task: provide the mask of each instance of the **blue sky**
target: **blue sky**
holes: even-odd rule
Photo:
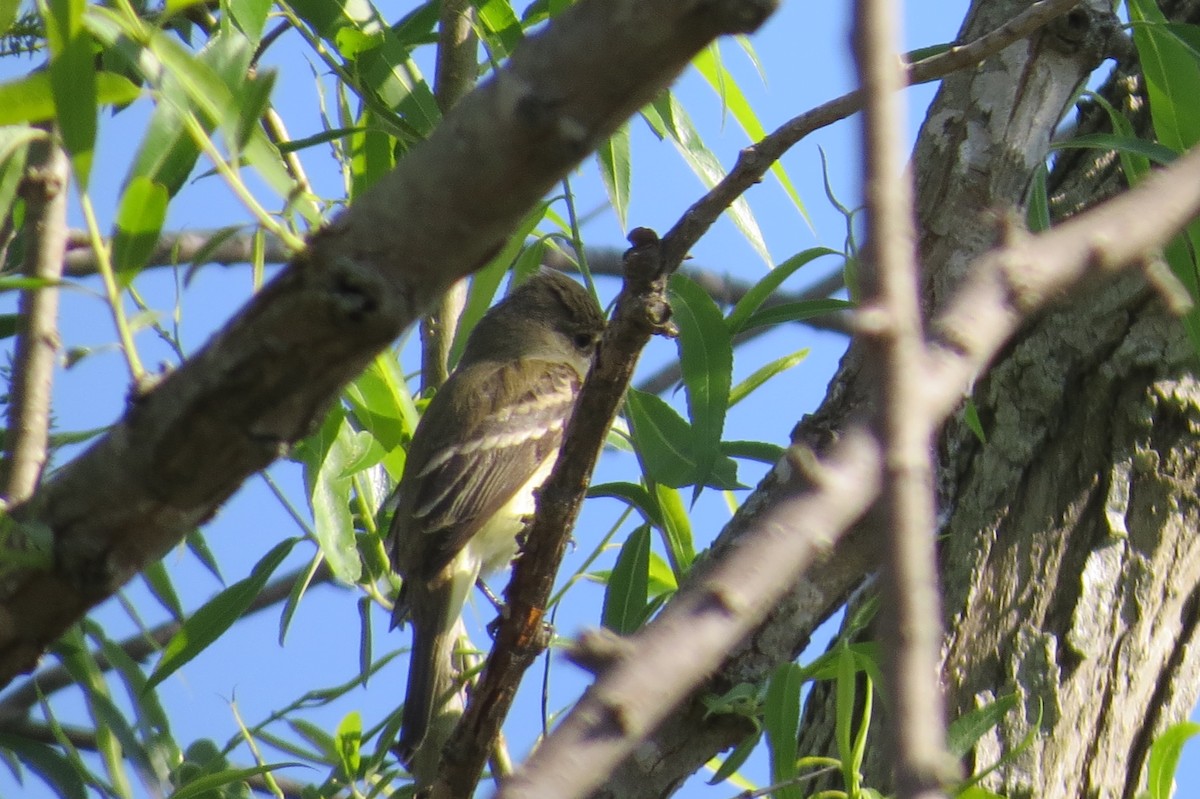
[[[252,617],[165,683],[162,692],[178,741],[210,736],[221,742],[236,734],[232,705],[251,723],[310,687],[339,684],[357,673],[360,630],[355,592],[322,586],[301,605],[283,646],[277,645],[278,609]],[[737,46],[726,42],[725,56],[768,131],[803,110],[850,89],[853,83],[848,44],[847,3],[786,3],[753,40],[768,79],[764,85]],[[810,136],[785,157],[784,163],[805,201],[812,224],[803,219],[774,180],[768,179],[748,194],[775,263],[817,244],[841,249],[844,221],[823,197],[821,151],[828,157],[831,187],[848,206],[858,204],[858,127],[852,119]],[[784,442],[793,422],[818,404],[844,345],[838,336],[790,329],[775,332],[737,352],[735,382],[771,358],[802,347],[812,348],[807,360],[731,413],[725,438]],[[84,429],[111,423],[123,411],[127,377],[118,354],[105,346],[115,338],[99,295],[68,291],[63,295],[62,338],[67,347],[94,347],[98,351],[56,378],[55,413],[60,430]],[[229,583],[241,578],[274,543],[299,531],[259,477],[251,479],[205,531]],[[658,143],[641,124],[635,124],[634,175],[629,224],[665,231],[702,192],[702,186],[668,143]],[[192,352],[233,313],[250,288],[250,273],[244,268],[206,267],[190,283],[182,301],[181,337]],[[148,110],[136,105],[102,124],[92,190],[101,214],[109,213]],[[319,129],[311,72],[291,41],[283,40],[265,62],[280,69],[275,99],[294,136]],[[215,178],[197,179],[172,206],[168,228],[210,228],[246,221],[246,213]],[[724,119],[713,92],[693,72],[682,79],[676,90],[709,144],[727,166],[747,141],[732,119]],[[336,707],[317,710],[305,717],[329,730],[349,710],[360,709],[369,724],[403,699],[405,666],[399,659]],[[696,264],[752,280],[767,267],[732,224],[723,219],[693,251]],[[907,3],[906,50],[952,40],[967,4],[964,0]],[[166,560],[187,607],[196,607],[221,587],[186,551],[175,551]],[[515,755],[524,751],[540,730],[538,666],[532,671],[508,730]],[[593,500],[576,532],[579,545],[563,569],[573,570],[618,516],[616,503]],[[596,622],[603,591],[586,582],[557,621],[562,635]],[[171,316],[177,276],[159,269],[138,284],[148,302]],[[698,545],[712,538],[730,514],[716,495],[705,497],[694,516]],[[571,666],[554,661],[549,706],[561,709],[584,682]],[[605,207],[604,191],[589,162],[571,181],[583,211]],[[623,233],[611,212],[599,212],[583,232],[589,244],[624,246]],[[339,195],[340,180],[321,149],[304,160],[319,191]],[[120,605],[111,601],[95,613],[115,639],[136,630]],[[150,625],[165,617],[138,580],[125,593]],[[910,144],[934,88],[928,86],[908,90]],[[281,463],[270,472],[300,507],[303,495],[297,468]],[[658,341],[647,352],[640,374],[648,374],[673,355],[673,344]],[[138,338],[147,365],[171,360],[169,351],[145,332]],[[383,613],[373,615],[376,655],[406,642],[387,635]],[[0,768],[0,795],[48,796],[35,782],[22,789]],[[598,480],[629,474],[628,455],[605,455]],[[1200,766],[1184,764],[1180,795],[1200,790]],[[281,571],[303,565],[312,551],[300,545]],[[765,783],[765,765],[760,757],[746,768],[749,778]],[[727,796],[728,786],[701,793],[695,780],[683,795]],[[1,77],[24,71],[29,61],[0,63]],[[402,347],[405,369],[416,369],[411,346]],[[472,614],[479,623],[490,621],[490,610],[476,606]],[[744,466],[741,481],[752,485],[760,476]],[[411,6],[391,3],[398,17]],[[814,265],[812,276],[837,264]],[[65,713],[79,700],[67,698]]]

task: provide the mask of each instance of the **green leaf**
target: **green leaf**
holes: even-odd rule
[[[225,582],[218,563],[201,531],[197,529],[188,534],[186,538],[186,545],[190,551],[211,574],[224,586]]]
[[[98,101],[96,63],[92,49],[92,41],[82,24],[87,0],[47,0],[46,35],[51,55],[49,74],[58,123],[64,146],[71,157],[74,177],[80,187],[86,191],[93,155],[97,126]]]
[[[122,194],[116,220],[116,230],[113,243],[113,262],[123,286],[128,286],[132,279],[148,263],[157,243],[165,221],[169,197],[166,187],[143,176],[137,176],[132,179]]]
[[[770,758],[772,784],[779,784],[790,780],[797,775],[797,747],[799,723],[801,690],[804,682],[803,669],[794,663],[786,663],[777,668],[770,678],[763,706],[763,725],[767,739]],[[799,786],[792,785],[775,790],[772,795],[780,799],[800,799],[804,795]]]
[[[18,198],[18,193],[24,177],[28,147],[34,141],[45,136],[44,132],[25,125],[0,126],[0,219],[8,219]],[[0,109],[4,108],[3,100],[0,98]]]
[[[676,488],[694,484],[700,479],[701,471],[691,443],[692,428],[669,404],[657,396],[631,388],[627,393],[626,406],[634,446],[643,472],[653,482]],[[744,488],[737,480],[737,464],[727,458],[719,458],[705,476],[705,485],[720,489]]]
[[[177,622],[182,620],[185,615],[179,598],[173,586],[163,561],[157,560],[145,568],[142,573],[142,577],[152,594]]]
[[[690,569],[696,555],[690,519],[679,492],[666,486],[656,485],[655,496],[661,509],[664,521],[663,529],[670,564],[677,583],[682,581]]]
[[[1153,0],[1127,0],[1130,21],[1133,25],[1133,37],[1143,70],[1152,119],[1158,141],[1180,154],[1200,139],[1200,108],[1194,100],[1200,93],[1200,65],[1185,44],[1162,25],[1166,20]]]
[[[653,117],[644,110],[643,114],[653,126],[657,123],[659,132],[670,137],[688,165],[706,187],[711,189],[725,177],[725,171],[716,157],[703,142],[686,111],[669,90],[662,93],[650,106],[653,111]],[[772,260],[760,230],[747,201],[740,196],[728,209],[731,218],[750,244],[769,266]]]
[[[1159,143],[1140,138],[1130,134],[1104,133],[1093,133],[1074,137],[1065,141],[1053,143],[1050,149],[1092,149],[1137,155],[1151,162],[1163,165],[1171,164],[1180,155],[1175,151]]]
[[[731,389],[729,397],[729,407],[736,405],[772,378],[789,370],[806,359],[809,353],[809,348],[803,348],[790,354],[785,355],[761,367],[744,380]]]
[[[371,109],[365,108],[355,127],[355,132],[349,137],[350,172],[351,176],[350,195],[351,201],[359,197],[395,166],[395,139],[375,124],[376,118]]]
[[[1032,232],[1041,232],[1049,229],[1051,225],[1050,208],[1046,182],[1047,172],[1045,164],[1039,164],[1034,172],[1029,191],[1026,215],[1026,227]]]
[[[633,441],[643,473],[655,483],[675,487],[689,485],[697,471],[694,455],[690,447],[691,430],[687,422],[658,396],[630,388],[627,393],[626,404]]]
[[[0,125],[8,125],[48,121],[55,117],[56,109],[50,74],[46,72],[33,72],[23,77],[0,84]],[[109,105],[125,105],[132,102],[140,95],[140,89],[125,77],[111,72],[98,72],[96,76],[97,103]],[[36,131],[35,136],[45,135]]]
[[[362,575],[362,564],[358,553],[350,504],[352,484],[351,466],[362,458],[369,443],[370,434],[357,432],[348,424],[344,410],[336,406],[327,416],[319,431],[306,439],[298,451],[304,465],[305,482],[309,489],[317,540],[336,578],[348,584],[355,584]]]
[[[1147,785],[1151,799],[1170,799],[1174,786],[1174,778],[1183,749],[1188,740],[1200,733],[1200,723],[1187,721],[1172,725],[1156,738],[1151,747],[1147,770]]]
[[[757,142],[766,137],[767,133],[734,77],[727,69],[722,62],[719,42],[713,42],[693,59],[692,65],[720,97],[724,110],[729,111],[751,141]],[[802,216],[812,226],[803,203],[781,161],[777,159],[772,163],[770,170]],[[743,39],[743,46],[750,57],[754,58],[753,50]]]
[[[243,614],[258,595],[272,574],[300,539],[290,538],[276,545],[256,564],[248,577],[223,590],[193,613],[167,644],[159,661],[146,683],[146,690],[151,689],[218,639]]]
[[[737,303],[726,319],[726,323],[732,336],[744,330],[747,322],[753,314],[779,287],[784,281],[802,267],[816,259],[828,255],[841,255],[841,253],[825,247],[815,247],[798,253],[777,266],[755,284]]]
[[[318,549],[306,570],[297,577],[290,590],[281,613],[278,636],[277,641],[281,647],[284,643],[288,629],[301,600],[310,584],[317,570],[324,559],[322,552]]]
[[[679,273],[670,278],[670,296],[674,320],[680,329],[677,341],[682,374],[692,430],[692,451],[697,463],[696,488],[693,499],[707,481],[720,454],[720,447],[732,379],[733,353],[732,342],[719,309],[708,294],[697,284]]]
[[[228,5],[229,12],[240,29],[246,36],[248,40],[257,45],[261,38],[272,5],[271,0],[239,0]]]
[[[360,622],[359,667],[362,686],[366,687],[370,671],[373,643],[371,621],[371,610],[374,600],[369,596],[361,596],[357,603]],[[353,776],[356,771],[349,771],[347,776]]]
[[[587,497],[608,497],[620,500],[636,509],[642,516],[644,520],[658,527],[662,527],[664,523],[658,503],[643,486],[628,482],[614,482],[590,486]]]
[[[947,733],[947,751],[958,760],[965,757],[985,734],[997,726],[1007,714],[1019,705],[1019,699],[1014,693],[999,698],[983,706],[965,713],[948,726]]]
[[[758,729],[738,743],[730,754],[726,757],[707,784],[715,785],[728,779],[743,765],[757,746],[763,735],[762,729]]]
[[[351,711],[341,720],[336,730],[336,745],[343,773],[348,780],[353,780],[357,774],[361,761],[362,725],[361,714],[357,711]]]
[[[987,445],[987,437],[981,420],[979,416],[978,409],[972,397],[967,397],[964,403],[964,422],[981,444]]]
[[[756,461],[769,465],[773,465],[781,459],[785,451],[784,447],[769,442],[751,441],[722,441],[721,446],[721,451],[724,455],[734,458],[739,458]]]
[[[627,214],[631,188],[631,169],[630,130],[629,125],[625,123],[612,136],[601,145],[597,151],[597,159],[602,180],[622,231],[627,229]]]
[[[65,799],[87,799],[88,794],[83,779],[69,758],[59,753],[54,747],[33,741],[26,737],[0,732],[0,749],[8,750],[16,754],[20,762],[39,776],[56,795]]]
[[[282,762],[273,764],[237,769],[229,768],[213,774],[207,774],[189,782],[178,790],[171,794],[171,799],[207,799],[212,796],[215,790],[224,786],[245,781],[252,777],[289,767],[304,767],[308,764],[297,762]]]
[[[637,630],[644,621],[648,597],[648,578],[650,547],[650,527],[642,524],[632,532],[622,546],[609,579],[604,599],[602,614],[602,625],[619,634],[628,634]]]
[[[0,0],[0,36],[7,34],[16,20],[20,5],[20,0]]]
[[[383,448],[399,456],[397,463],[390,455],[383,460],[393,480],[398,480],[402,472],[404,454],[401,446],[410,440],[419,420],[419,413],[398,362],[392,353],[386,351],[376,357],[364,372],[345,389],[344,395],[358,424],[375,438]]]
[[[801,321],[841,311],[853,310],[856,306],[854,302],[837,299],[817,299],[802,301],[790,302],[762,309],[751,316],[742,328],[742,332],[761,326],[768,326]]]
[[[486,39],[493,52],[493,57],[499,59],[509,56],[525,34],[509,0],[477,0],[476,7],[481,28]]]

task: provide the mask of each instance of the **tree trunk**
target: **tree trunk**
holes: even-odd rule
[[[983,784],[1007,797],[1132,797],[1140,785],[1150,743],[1167,725],[1185,718],[1197,700],[1200,659],[1195,645],[1200,585],[1200,544],[1196,539],[1200,454],[1196,446],[1200,385],[1191,373],[1196,360],[1182,327],[1138,274],[1090,288],[1034,320],[977,385],[973,397],[987,440],[983,444],[959,416],[945,428],[940,444],[944,613],[948,632],[943,672],[951,720],[1004,695],[1016,695],[1019,707],[979,742],[968,765],[976,774],[1004,757],[1011,758]],[[1004,114],[969,87],[985,83],[963,75],[945,83],[926,120],[916,154],[928,306],[936,309],[953,289],[966,263],[998,233],[997,211],[1024,207],[1023,189],[1041,160],[1033,131],[1026,132],[1029,149],[1013,147],[1013,125],[1032,115]],[[1063,160],[1051,177],[1057,208],[1067,213],[1085,207],[1118,189],[1115,158],[1090,154]],[[832,705],[828,691],[818,691],[810,702],[801,752],[831,751]],[[1106,90],[1126,97],[1136,84],[1127,61],[1119,66]],[[977,3],[965,28],[978,24],[979,13],[1011,15],[1013,3]],[[889,779],[885,759],[872,759],[868,784],[885,788]],[[1182,20],[1195,3],[1177,3],[1163,10]],[[962,205],[976,208],[975,224],[963,224]],[[1094,127],[1099,116],[1084,113],[1079,126]],[[1045,54],[1033,76],[1058,57]],[[1012,80],[1013,98],[1030,88]],[[1140,106],[1114,98],[1121,109]]]

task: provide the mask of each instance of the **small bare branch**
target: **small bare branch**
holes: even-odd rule
[[[27,250],[23,268],[25,276],[50,283],[25,290],[21,294],[18,311],[19,317],[9,405],[5,456],[7,473],[2,485],[8,503],[22,502],[32,494],[40,479],[48,457],[48,438],[54,366],[59,343],[57,327],[58,289],[66,243],[67,190],[70,170],[67,157],[58,143],[48,138],[33,143],[30,150],[31,158],[23,184],[26,212],[24,227]]]

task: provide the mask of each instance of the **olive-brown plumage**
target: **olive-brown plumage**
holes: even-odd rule
[[[440,718],[437,707],[454,689],[453,631],[464,603],[479,575],[506,566],[516,554],[516,538],[535,509],[534,491],[547,477],[605,322],[599,308],[582,286],[559,272],[539,272],[484,315],[470,335],[458,367],[433,398],[415,432],[395,499],[396,510],[387,537],[393,565],[404,581],[393,615],[393,627],[412,621],[413,641],[408,687],[397,751],[414,772],[432,771],[454,718]],[[441,715],[457,716],[458,706]]]

